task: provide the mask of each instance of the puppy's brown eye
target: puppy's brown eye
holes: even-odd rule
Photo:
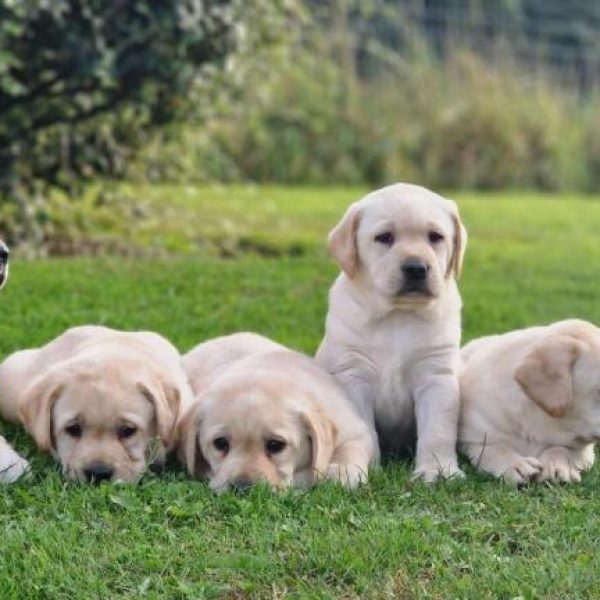
[[[279,453],[284,450],[286,446],[286,442],[282,440],[276,439],[268,439],[265,444],[265,449],[268,454],[275,454]]]
[[[74,438],[80,438],[82,434],[82,428],[80,424],[76,423],[75,423],[65,427],[65,432],[70,436]]]
[[[438,243],[444,239],[443,235],[435,231],[429,231],[428,236],[429,242],[433,244],[437,244]]]
[[[133,426],[129,426],[125,425],[126,426],[121,426],[118,431],[118,437],[121,439],[126,439],[131,437],[137,432],[137,428]]]
[[[391,232],[385,232],[375,236],[374,240],[378,243],[380,243],[385,245],[390,246],[394,243],[395,239],[394,234]]]
[[[229,441],[224,437],[218,437],[213,440],[213,447],[220,452],[227,452],[229,449]]]

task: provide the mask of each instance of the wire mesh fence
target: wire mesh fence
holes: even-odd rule
[[[345,23],[356,52],[358,73],[366,77],[375,76],[400,58],[417,53],[430,53],[433,57],[444,60],[457,50],[467,49],[490,61],[508,63],[518,68],[524,75],[550,77],[578,92],[584,93],[600,84],[600,0],[345,0],[331,2],[313,1],[313,8],[339,32],[340,23]]]

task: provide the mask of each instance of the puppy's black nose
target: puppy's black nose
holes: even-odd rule
[[[239,477],[231,482],[231,487],[236,491],[244,492],[249,490],[254,484],[254,483],[250,478],[246,477]]]
[[[84,474],[88,482],[93,483],[98,483],[105,480],[110,480],[114,473],[114,469],[111,467],[101,463],[95,463],[90,465],[84,470]]]
[[[426,279],[428,272],[430,267],[424,261],[416,259],[411,259],[402,264],[402,271],[405,277],[409,281],[418,281]]]

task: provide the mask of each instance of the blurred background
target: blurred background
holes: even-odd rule
[[[470,239],[461,282],[463,340],[571,317],[600,321],[600,0],[0,0],[0,237],[12,247],[10,279],[0,294],[0,355],[44,344],[72,325],[94,323],[122,329],[158,331],[184,351],[209,338],[237,331],[256,331],[312,355],[322,338],[328,290],[339,268],[326,253],[326,236],[350,203],[376,187],[399,180],[425,185],[456,200]],[[0,487],[0,598],[599,598],[598,467],[576,486],[527,486],[517,493],[479,477],[431,490],[411,484],[408,463],[388,464],[364,490],[350,495],[328,486],[301,494],[214,497],[205,485],[192,485],[171,468],[159,479],[149,475],[141,486],[65,486],[50,456],[43,457],[23,429],[1,423],[10,443],[33,463],[33,476],[22,485]]]
[[[161,238],[178,196],[188,194],[190,203],[220,203],[219,184],[345,185],[363,189],[403,179],[441,190],[533,190],[587,193],[600,192],[600,2],[587,0],[330,0],[158,0],[0,0],[0,236],[30,255],[107,251],[130,252],[126,234],[132,229],[150,239],[155,250],[189,249],[190,244]]]

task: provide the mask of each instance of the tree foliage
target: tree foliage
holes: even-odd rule
[[[37,179],[60,184],[61,160],[84,175],[87,170],[103,171],[95,152],[88,149],[107,142],[101,126],[88,131],[77,127],[99,115],[109,113],[115,118],[110,128],[124,136],[133,128],[162,124],[174,119],[185,109],[186,94],[202,68],[222,62],[234,46],[235,4],[234,0],[0,0],[0,183],[5,193],[16,185]]]

